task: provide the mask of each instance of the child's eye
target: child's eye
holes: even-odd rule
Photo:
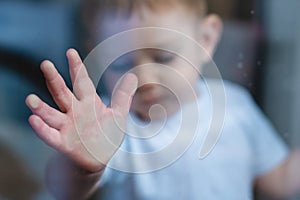
[[[165,52],[160,52],[160,53],[155,56],[154,55],[154,60],[156,63],[165,64],[170,62],[174,60],[175,56],[173,53]]]
[[[116,61],[112,63],[109,67],[109,70],[116,72],[126,72],[130,70],[134,65],[134,63],[130,60],[116,60]]]

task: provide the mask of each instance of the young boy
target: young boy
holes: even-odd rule
[[[107,51],[113,51],[136,42],[141,42],[147,47],[161,47],[139,49],[123,56],[112,64],[105,72],[103,76],[107,91],[111,96],[111,106],[106,106],[98,95],[85,67],[76,51],[70,48],[67,53],[73,87],[73,93],[69,90],[51,62],[45,60],[41,65],[48,88],[60,110],[53,109],[34,95],[27,96],[26,103],[33,113],[28,120],[41,139],[62,154],[50,161],[47,171],[47,182],[51,193],[58,199],[87,199],[99,187],[101,199],[252,199],[253,186],[273,197],[284,198],[294,194],[300,190],[300,176],[296,169],[300,166],[299,152],[295,152],[288,156],[286,147],[244,90],[232,84],[225,83],[226,101],[226,112],[221,136],[211,153],[203,159],[199,159],[199,153],[205,134],[210,127],[213,112],[211,108],[210,95],[203,82],[199,81],[201,67],[213,53],[221,34],[222,24],[219,18],[213,15],[205,16],[205,2],[201,0],[126,0],[122,1],[86,0],[87,9],[83,16],[90,21],[88,32],[92,40],[86,45],[95,44],[114,34],[130,30],[146,30],[145,34],[136,34],[129,40],[111,46]],[[195,46],[166,34],[164,30],[172,30],[200,44],[210,56],[200,53]],[[183,133],[190,137],[190,130],[196,118],[197,126],[188,146],[183,136],[179,143],[176,139],[177,135]],[[174,141],[178,142],[171,150],[149,159],[138,158],[162,150]],[[148,27],[162,28],[162,35],[147,34]],[[188,59],[166,51],[166,49],[174,49],[182,55],[188,55]],[[175,153],[178,149],[183,150],[180,155]],[[126,151],[137,156],[127,156]],[[170,162],[163,162],[170,158]],[[130,115],[127,120],[129,109]]]

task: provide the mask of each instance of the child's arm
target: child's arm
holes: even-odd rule
[[[98,187],[98,183],[102,175],[104,169],[97,172],[93,172],[87,171],[80,167],[71,160],[67,158],[61,154],[57,154],[57,155],[50,159],[47,166],[46,173],[46,183],[48,190],[57,200],[76,199],[81,199],[79,200],[87,199],[94,194]]]
[[[276,198],[285,199],[292,196],[300,193],[300,149],[291,153],[287,160],[275,169],[268,173],[257,178],[256,182],[256,186],[258,189],[260,191]]]
[[[73,86],[73,92],[67,88],[63,79],[59,74],[52,63],[48,61],[44,61],[41,65],[41,69],[45,77],[47,86],[54,100],[58,106],[59,110],[52,108],[35,95],[29,95],[26,100],[26,103],[33,113],[28,120],[30,124],[40,138],[47,144],[55,149],[66,157],[65,162],[57,162],[53,160],[49,163],[47,176],[50,189],[58,196],[72,196],[72,194],[83,196],[90,194],[99,178],[106,165],[113,155],[123,140],[126,118],[128,114],[132,98],[137,86],[137,79],[134,75],[129,74],[124,78],[119,87],[113,95],[110,108],[103,104],[100,98],[97,94],[94,86],[79,56],[75,50],[71,49],[67,53],[71,78]],[[59,184],[70,184],[69,180],[76,181],[68,187],[60,187]],[[61,169],[65,169],[66,166],[68,173],[63,173]],[[50,188],[54,185],[56,189]],[[50,177],[58,177],[58,179],[52,178]],[[65,177],[65,181],[61,182]],[[63,189],[68,188],[68,190]]]

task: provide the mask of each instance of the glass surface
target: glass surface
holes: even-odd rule
[[[251,94],[264,113],[270,120],[283,140],[292,149],[299,149],[300,137],[300,22],[299,14],[300,0],[266,0],[262,1],[254,0],[236,1],[211,0],[208,5],[210,13],[217,13],[223,20],[223,33],[213,59],[225,80],[229,80],[245,87]],[[30,113],[25,104],[25,97],[32,92],[41,94],[44,100],[52,105],[54,104],[47,91],[34,84],[34,77],[27,76],[20,68],[27,70],[37,66],[28,66],[23,63],[12,64],[2,63],[0,58],[0,187],[0,199],[53,199],[47,190],[45,184],[44,175],[47,162],[55,151],[49,147],[37,137],[27,121]],[[66,50],[71,47],[78,49],[81,55],[85,56],[89,53],[85,48],[83,29],[87,24],[80,24],[80,6],[79,1],[58,0],[37,1],[31,0],[0,0],[0,50],[14,52],[9,59],[13,60],[14,56],[22,54],[38,63],[45,59],[53,60],[69,87],[71,84],[65,54]],[[166,54],[156,58],[162,63],[168,63],[172,58],[173,54]],[[119,62],[115,62],[112,69],[121,71],[122,58]],[[262,196],[257,195],[257,199],[268,199]],[[210,74],[209,68],[205,68],[205,73]],[[133,62],[125,60],[127,66]]]

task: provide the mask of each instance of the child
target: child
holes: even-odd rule
[[[208,58],[203,52],[197,52],[195,46],[167,35],[138,34],[129,40],[111,46],[107,51],[114,50],[138,41],[148,46],[156,46],[166,49],[174,48],[183,55],[189,55],[187,60],[173,53],[153,48],[140,49],[123,56],[109,67],[103,76],[107,91],[111,96],[111,105],[107,107],[96,93],[95,88],[77,52],[71,48],[67,53],[73,87],[73,93],[69,90],[51,62],[45,60],[41,65],[48,88],[60,110],[53,109],[34,95],[27,96],[26,103],[33,113],[28,120],[41,139],[64,155],[57,157],[50,161],[47,171],[47,182],[51,193],[58,199],[87,199],[99,187],[101,199],[251,199],[253,186],[271,196],[281,198],[295,194],[300,188],[300,177],[296,170],[300,163],[299,151],[288,156],[286,147],[279,139],[275,132],[244,90],[232,84],[225,83],[226,101],[226,114],[220,138],[211,153],[205,159],[199,159],[198,155],[205,134],[210,127],[212,112],[209,95],[204,83],[199,80],[199,71]],[[199,43],[212,56],[220,36],[222,27],[220,19],[213,15],[205,16],[205,2],[201,0],[126,0],[122,1],[87,0],[83,3],[90,5],[83,16],[87,19],[91,19],[88,33],[92,40],[86,45],[95,44],[111,35],[136,28],[156,27],[175,31]],[[129,152],[136,155],[144,155],[161,150],[176,140],[177,135],[181,131],[188,136],[195,120],[198,124],[190,144],[186,146],[186,138],[181,138],[180,142],[172,149],[151,159],[139,159],[133,156],[122,156],[122,152]],[[184,152],[165,164],[164,159],[174,158],[174,152],[183,147]],[[196,68],[189,63],[197,63]],[[125,128],[127,136],[122,135]],[[129,109],[131,114],[127,120]]]

